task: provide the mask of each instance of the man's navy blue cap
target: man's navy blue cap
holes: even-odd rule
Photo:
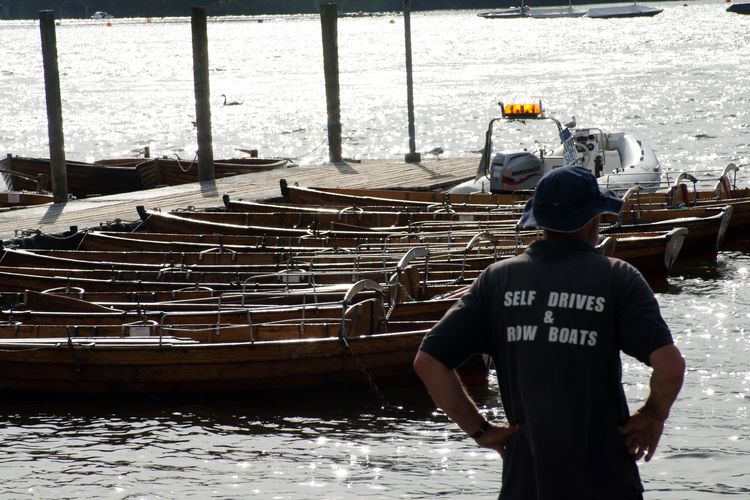
[[[537,227],[559,232],[573,232],[583,227],[593,218],[604,213],[618,214],[623,203],[614,192],[600,187],[592,172],[581,166],[556,168],[545,174],[537,184],[532,198],[526,203],[520,223],[523,227]]]

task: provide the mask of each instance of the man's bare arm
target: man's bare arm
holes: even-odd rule
[[[480,446],[493,449],[503,454],[509,437],[518,430],[518,426],[510,426],[487,422],[481,414],[472,398],[468,395],[456,372],[426,352],[419,351],[414,362],[414,368],[424,383],[433,400],[446,414],[453,421],[465,432],[471,435],[483,428],[484,432],[476,441]]]
[[[672,406],[682,386],[685,368],[685,362],[680,352],[675,345],[669,344],[654,351],[649,358],[653,370],[650,380],[650,393],[644,405],[632,415],[620,430],[625,436],[625,444],[632,456],[637,460],[645,456],[645,461],[650,461],[654,454],[663,431],[664,423],[668,417]]]

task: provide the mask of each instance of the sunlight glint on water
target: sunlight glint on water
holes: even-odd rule
[[[419,387],[387,392],[390,405],[381,411],[371,394],[340,396],[299,396],[281,401],[241,397],[204,404],[139,400],[132,402],[18,402],[1,404],[0,498],[100,497],[301,498],[495,498],[500,484],[498,456],[478,449],[437,412]],[[707,174],[731,161],[746,165],[750,154],[750,26],[748,17],[726,14],[722,2],[661,3],[665,13],[651,19],[613,20],[576,19],[489,21],[478,18],[475,11],[412,13],[417,150],[442,147],[448,156],[477,156],[488,121],[497,114],[497,101],[542,100],[546,109],[564,121],[574,114],[580,125],[644,133],[651,140],[664,167]],[[640,466],[650,498],[674,500],[748,497],[750,370],[749,254],[723,251],[717,263],[698,262],[680,267],[659,299],[689,366],[686,384],[653,462]],[[112,24],[63,20],[57,31],[67,158],[84,160],[136,155],[147,145],[153,154],[192,158],[196,148],[189,20],[114,20]],[[235,148],[259,148],[261,155],[293,157],[312,165],[326,160],[326,113],[319,20],[316,16],[288,16],[254,20],[211,21],[209,27],[214,157],[240,156]],[[339,20],[339,50],[344,157],[401,158],[408,149],[402,19],[390,16]],[[0,37],[0,149],[4,153],[48,157],[39,32],[36,22],[1,22]],[[647,396],[649,370],[631,359],[624,359],[626,390],[632,408]],[[494,419],[503,419],[496,394],[478,393],[480,404]],[[511,145],[530,132],[521,127],[506,132]],[[243,102],[242,106],[222,107],[220,94]]]

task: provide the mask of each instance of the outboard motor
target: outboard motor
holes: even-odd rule
[[[490,169],[490,189],[492,193],[506,192],[520,190],[533,189],[538,181],[544,173],[544,169],[542,160],[536,156],[528,152],[514,152],[512,153],[497,153],[493,158]]]

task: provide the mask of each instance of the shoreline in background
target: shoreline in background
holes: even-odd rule
[[[90,19],[95,12],[105,12],[115,17],[174,17],[189,16],[192,8],[195,4],[194,0],[173,0],[169,2],[154,2],[150,0],[133,0],[126,2],[115,0],[90,0],[75,2],[67,0],[1,0],[0,5],[0,20],[12,20],[37,19],[39,10],[54,10],[57,19]],[[348,13],[401,12],[403,6],[402,0],[288,0],[281,2],[274,0],[206,0],[200,4],[206,7],[208,16],[301,14],[319,13],[321,4],[330,3],[337,3],[339,12]],[[488,9],[494,10],[527,3],[520,0],[411,0],[410,5],[412,11]],[[534,0],[528,3],[534,7],[563,5],[565,0]],[[596,3],[617,3],[605,0]]]

